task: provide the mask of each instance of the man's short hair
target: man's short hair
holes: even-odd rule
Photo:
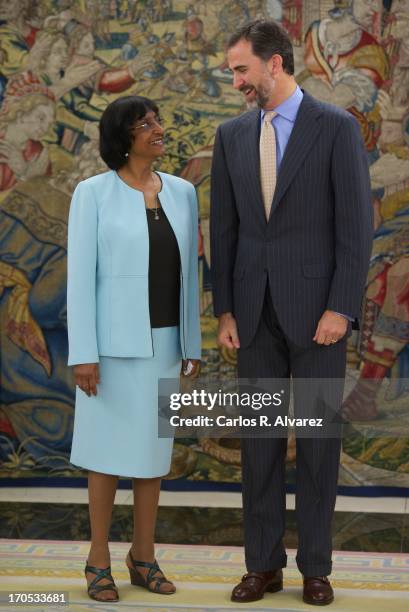
[[[275,53],[282,57],[283,65],[283,70],[290,75],[294,74],[294,60],[292,42],[286,30],[277,22],[273,20],[265,20],[257,19],[243,26],[230,36],[227,45],[227,49],[229,49],[237,44],[242,39],[249,41],[251,44],[253,53],[264,61],[268,61]]]

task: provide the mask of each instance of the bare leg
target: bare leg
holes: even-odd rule
[[[134,524],[133,539],[131,549],[131,553],[134,560],[148,562],[152,563],[155,559],[154,546],[154,539],[161,480],[161,478],[153,478],[149,479],[133,479],[134,505]],[[164,583],[161,587],[161,592],[174,592],[175,588],[173,584]],[[138,571],[146,577],[149,568],[137,567]],[[132,566],[130,559],[128,554],[127,561],[128,567]],[[163,574],[158,573],[158,578]]]
[[[118,477],[95,472],[89,471],[88,477],[89,509],[91,529],[91,545],[87,563],[98,568],[107,568],[110,564],[110,556],[108,544],[108,540],[113,507],[117,485]],[[106,590],[97,595],[99,599],[107,600],[116,599],[116,594],[112,591]],[[95,578],[94,574],[88,572],[87,577],[88,585]],[[106,579],[101,579],[98,584],[101,586],[110,582]]]

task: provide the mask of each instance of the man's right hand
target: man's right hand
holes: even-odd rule
[[[229,349],[240,349],[240,343],[238,334],[236,321],[231,312],[227,312],[219,316],[219,321],[217,341],[220,346],[223,346]]]
[[[92,395],[97,395],[97,386],[100,382],[99,367],[97,363],[92,364],[81,364],[74,366],[74,376],[75,384],[84,392],[90,397]]]

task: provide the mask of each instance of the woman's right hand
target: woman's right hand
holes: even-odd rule
[[[97,395],[97,386],[100,382],[99,367],[97,363],[92,364],[81,364],[74,366],[74,376],[75,384],[84,392],[90,397],[92,395]]]

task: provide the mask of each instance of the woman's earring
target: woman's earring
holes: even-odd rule
[[[128,151],[126,154],[125,152],[125,154],[126,159],[129,155]]]

